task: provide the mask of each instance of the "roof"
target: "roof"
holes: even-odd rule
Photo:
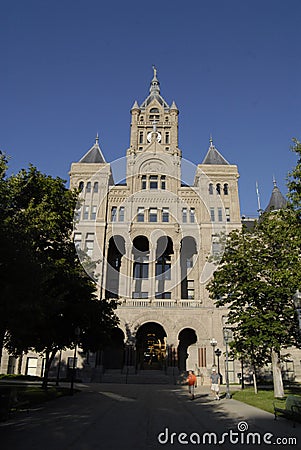
[[[150,85],[150,93],[149,95],[140,106],[141,109],[145,109],[152,101],[156,99],[159,103],[161,105],[165,108],[169,109],[169,105],[167,103],[160,94],[160,83],[157,78],[157,69],[153,66],[154,75]],[[173,107],[176,108],[176,106],[174,103]]]
[[[202,163],[202,164],[221,165],[229,165],[229,163],[221,154],[216,148],[213,143],[213,141],[211,137],[210,140],[210,145],[206,155]]]
[[[267,212],[276,211],[286,207],[287,206],[287,202],[285,198],[282,194],[277,186],[275,179],[273,180],[274,186],[269,203],[265,210],[265,212]]]
[[[88,151],[80,160],[79,162],[82,163],[106,163],[105,159],[100,148],[98,134],[96,137],[95,143]]]

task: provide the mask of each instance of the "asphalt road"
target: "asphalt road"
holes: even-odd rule
[[[90,384],[81,387],[82,391],[70,397],[65,397],[47,403],[28,412],[20,412],[5,422],[0,423],[0,448],[18,450],[108,450],[189,449],[199,448],[212,450],[216,448],[231,450],[238,449],[273,448],[301,448],[301,425],[297,424],[294,428],[292,423],[284,419],[274,420],[273,415],[243,404],[232,399],[213,400],[205,386],[198,388],[195,401],[190,400],[185,386],[164,385],[104,384]]]

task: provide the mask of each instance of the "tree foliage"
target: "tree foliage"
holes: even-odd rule
[[[232,349],[236,355],[250,360],[257,367],[271,361],[272,352],[279,354],[281,349],[294,345],[300,346],[300,335],[293,300],[296,290],[300,289],[301,255],[301,144],[295,139],[293,149],[299,156],[297,165],[289,175],[289,180],[288,184],[289,192],[288,196],[291,202],[286,209],[263,214],[251,231],[244,229],[232,232],[228,237],[222,261],[208,287],[211,298],[215,299],[217,307],[228,307],[228,323],[233,326],[233,336]]]
[[[264,214],[251,232],[245,230],[232,232],[228,239],[221,265],[216,271],[209,286],[210,296],[216,300],[216,305],[229,307],[228,323],[234,326],[233,341],[232,346],[237,355],[248,357],[257,367],[271,360],[271,350],[279,352],[281,348],[296,344],[298,340],[298,330],[296,326],[293,297],[300,284],[300,228],[298,220],[293,212],[289,210],[285,210]]]
[[[75,330],[78,326],[81,331],[80,340],[85,350],[95,350],[105,343],[111,331],[118,323],[113,311],[116,307],[116,303],[97,300],[94,284],[83,269],[78,259],[72,239],[74,209],[77,201],[77,192],[68,190],[60,178],[53,178],[40,172],[32,166],[27,170],[22,170],[16,175],[8,178],[2,177],[0,187],[4,194],[0,212],[2,216],[1,232],[6,239],[0,240],[1,250],[0,264],[3,270],[0,276],[0,282],[5,294],[0,303],[1,314],[0,325],[6,348],[14,354],[20,354],[31,349],[46,354],[46,370],[50,367],[51,361],[57,351],[72,346],[77,340]],[[3,171],[5,172],[5,161],[3,161]]]
[[[292,151],[296,153],[298,159],[295,167],[288,175],[288,187],[289,191],[288,196],[291,202],[293,207],[298,215],[299,219],[301,219],[301,143],[297,139],[293,139],[293,146],[291,147]]]

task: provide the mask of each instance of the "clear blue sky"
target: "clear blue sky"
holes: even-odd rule
[[[156,65],[161,86],[161,93],[168,103],[175,100],[180,111],[179,139],[183,157],[196,163],[202,162],[209,145],[209,135],[213,135],[214,144],[229,162],[238,165],[240,176],[239,184],[242,214],[256,214],[257,206],[255,183],[258,179],[262,206],[267,206],[273,185],[272,180],[274,174],[281,191],[286,194],[286,174],[296,163],[296,156],[290,151],[291,137],[301,138],[301,76],[301,38],[300,32],[301,0],[167,0],[163,2],[82,0],[0,0],[0,148],[11,156],[10,167],[14,173],[32,163],[44,172],[67,179],[71,161],[77,161],[93,145],[97,131],[100,136],[100,145],[108,162],[124,156],[129,144],[130,109],[135,99],[142,102],[147,95],[152,74],[152,64]]]

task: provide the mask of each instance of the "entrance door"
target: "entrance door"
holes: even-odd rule
[[[151,370],[159,370],[163,369],[165,363],[166,353],[166,334],[164,328],[160,325],[154,322],[150,322],[141,326],[138,331],[136,335],[137,361],[138,369]]]

